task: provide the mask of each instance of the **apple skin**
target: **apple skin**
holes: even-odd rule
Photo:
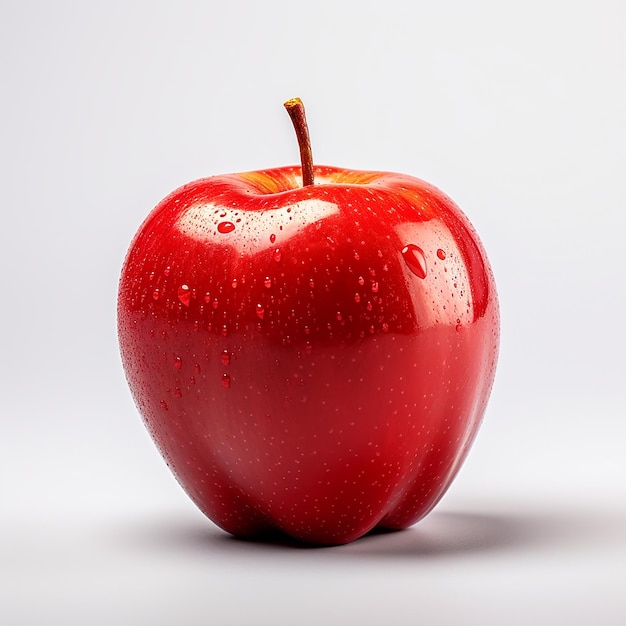
[[[213,522],[235,536],[253,538],[277,531],[309,544],[336,545],[354,541],[374,528],[402,530],[426,515],[442,497],[465,459],[482,419],[493,382],[499,343],[499,314],[495,282],[482,244],[467,218],[449,198],[430,184],[410,176],[315,166],[315,185],[302,187],[300,166],[206,178],[189,184],[169,195],[150,213],[133,240],[123,266],[119,287],[118,326],[122,361],[133,398],[154,441],[183,489]]]

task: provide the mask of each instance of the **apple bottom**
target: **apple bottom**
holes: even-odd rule
[[[124,356],[135,399],[153,439],[179,482],[199,508],[220,527],[238,537],[258,537],[277,530],[304,542],[330,545],[348,543],[375,528],[402,529],[416,522],[433,508],[453,480],[477,431],[489,394],[495,360],[495,346],[484,318],[463,327],[435,326],[411,335],[381,333],[342,346],[321,343],[306,351],[304,347],[279,345],[261,334],[234,334],[228,338],[206,336],[203,355],[190,350],[190,333],[168,326],[149,330],[152,341],[132,343]],[[141,320],[136,319],[137,336],[147,336]],[[155,338],[169,334],[166,347]]]

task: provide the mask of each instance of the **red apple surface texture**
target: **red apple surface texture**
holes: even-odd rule
[[[449,198],[430,184],[406,175],[315,166],[311,173],[315,183],[303,185],[301,165],[200,179],[176,190],[153,210],[135,235],[124,264],[119,287],[118,324],[122,359],[130,389],[151,436],[182,487],[201,510],[221,528],[239,537],[259,537],[276,530],[305,542],[330,545],[351,542],[374,528],[403,529],[426,515],[442,497],[465,459],[483,416],[493,382],[499,342],[499,321],[496,288],[483,246],[467,218]]]

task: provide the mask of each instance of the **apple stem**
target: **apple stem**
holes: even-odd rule
[[[300,98],[293,98],[283,103],[292,121],[295,130],[300,152],[303,186],[314,185],[314,176],[313,159],[309,132],[305,114],[305,110],[304,105]]]

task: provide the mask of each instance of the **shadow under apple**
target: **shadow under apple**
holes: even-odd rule
[[[304,544],[280,534],[269,535],[253,540],[238,539],[220,530],[210,523],[191,523],[177,519],[164,523],[126,529],[121,537],[124,542],[140,549],[190,552],[204,551],[235,556],[269,553],[312,552],[351,558],[389,558],[398,559],[421,558],[441,558],[479,555],[490,552],[513,553],[543,546],[573,541],[578,542],[586,537],[593,537],[602,532],[603,520],[565,511],[517,513],[513,512],[464,512],[444,511],[433,513],[414,526],[402,531],[374,531],[362,538],[346,545],[327,547]]]

